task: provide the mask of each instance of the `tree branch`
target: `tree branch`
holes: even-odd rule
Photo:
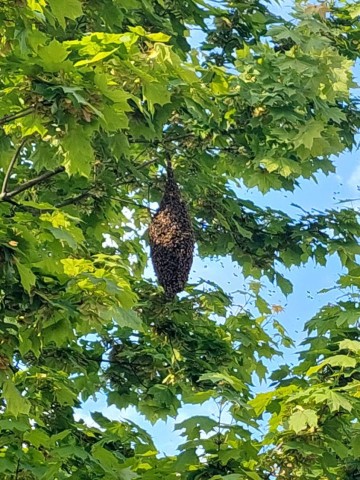
[[[167,143],[180,140],[191,137],[195,137],[194,133],[185,133],[187,134],[183,134],[176,136],[169,137],[161,140],[149,140],[143,139],[145,140],[139,139],[129,139],[129,143],[136,144],[143,144],[156,145],[160,145],[163,143]]]
[[[64,200],[64,201],[57,204],[56,203],[56,208],[59,208],[70,205],[79,201],[86,197],[91,195],[91,189],[89,189],[85,191],[78,195]]]
[[[154,159],[144,162],[138,166],[138,169],[144,168],[152,164],[157,162],[159,160],[157,159]]]
[[[6,192],[8,184],[12,171],[19,156],[23,147],[27,140],[27,138],[24,138],[16,150],[9,164],[3,183],[0,195],[0,198],[6,196]]]
[[[0,201],[7,201],[11,198],[28,189],[35,185],[36,185],[59,173],[63,172],[66,167],[60,166],[53,171],[47,172],[35,178],[23,183],[18,187],[11,191],[0,195]]]
[[[20,458],[18,458],[16,471],[15,474],[15,480],[18,480],[20,472]]]
[[[1,118],[0,119],[0,126],[8,123],[12,121],[26,116],[30,114],[35,111],[35,107],[31,106],[24,109],[16,113],[12,114],[8,114]]]
[[[65,206],[71,205],[87,197],[94,197],[90,189],[87,190],[81,193],[76,196],[66,199],[62,202],[56,204],[56,208],[61,208]],[[105,194],[100,197],[110,199],[125,203],[125,204],[129,204],[138,208],[142,208],[147,210],[147,211],[151,213],[152,211],[150,208],[144,205],[139,204],[136,202],[127,199],[116,197],[109,195]]]

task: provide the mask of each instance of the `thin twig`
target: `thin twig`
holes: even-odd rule
[[[30,106],[32,107],[27,107],[27,108],[16,113],[12,114],[5,115],[4,117],[0,118],[0,125],[3,125],[8,123],[12,121],[26,116],[34,112],[35,110],[34,106]]]
[[[130,200],[113,196],[108,195],[104,195],[105,198],[107,198],[128,204],[138,208],[146,209],[147,211],[151,213],[153,210],[150,208],[146,206]]]
[[[32,187],[33,186],[38,184],[48,179],[49,178],[62,172],[65,170],[65,167],[61,166],[57,168],[53,171],[47,172],[37,177],[26,182],[25,182],[18,187],[11,191],[2,195],[0,195],[0,201],[3,200],[7,200]]]
[[[20,459],[18,459],[17,464],[17,466],[15,474],[15,480],[18,480],[20,471]]]
[[[148,147],[147,147],[143,150],[134,158],[133,163],[137,163],[136,162],[143,154],[145,154],[148,149]],[[142,168],[142,164],[141,166],[138,167],[141,168]]]
[[[69,197],[71,198],[66,199],[58,204],[56,204],[56,208],[62,208],[62,207],[70,205],[79,201],[88,196],[92,195],[91,190],[89,189],[74,197]]]
[[[17,207],[20,207],[25,208],[24,206],[18,203],[11,199],[9,199],[5,197],[1,199],[0,200],[1,201],[3,201]]]
[[[23,147],[27,140],[27,138],[24,138],[16,150],[9,164],[3,183],[0,195],[0,199],[6,196],[6,192],[8,184],[12,171],[19,156]]]
[[[158,145],[164,143],[166,143],[180,140],[191,137],[195,137],[194,133],[186,133],[188,134],[184,134],[167,138],[165,138],[161,140],[155,140],[129,139],[129,143],[137,144],[141,144]]]
[[[148,161],[147,161],[138,166],[139,170],[140,168],[144,168],[158,161],[158,159],[153,159]]]

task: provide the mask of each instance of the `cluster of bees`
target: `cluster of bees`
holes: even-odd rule
[[[167,178],[163,197],[160,204],[159,208],[153,218],[149,227],[149,240],[151,257],[155,273],[158,279],[159,283],[164,289],[167,299],[173,299],[177,293],[183,291],[188,279],[193,260],[195,240],[191,221],[187,207],[182,197],[178,186],[175,180],[170,160],[168,161],[167,168]]]

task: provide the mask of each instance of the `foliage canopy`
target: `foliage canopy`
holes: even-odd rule
[[[294,190],[302,177],[314,180],[316,172],[334,172],[331,157],[354,147],[360,120],[351,71],[360,51],[359,1],[297,5],[292,22],[277,17],[259,0],[209,2],[202,0],[16,0],[0,3],[0,210],[3,220],[0,230],[0,373],[1,395],[0,438],[0,476],[5,479],[187,479],[350,479],[360,476],[360,342],[358,330],[359,245],[360,225],[356,210],[344,208],[292,218],[284,212],[260,207],[236,195],[236,186],[256,187],[265,193],[272,189]],[[164,168],[169,154],[191,214],[200,258],[230,256],[248,279],[249,306],[234,314],[231,297],[218,286],[202,280],[187,286],[186,294],[166,303],[160,288],[143,273],[148,263],[147,230],[153,208],[160,200],[164,184]],[[261,279],[269,279],[287,296],[293,289],[283,269],[301,265],[311,259],[324,266],[332,255],[338,255],[345,269],[337,287],[345,290],[340,303],[325,306],[307,325],[308,338],[299,363],[293,370],[284,365],[271,374],[273,390],[254,396],[252,389],[254,378],[269,379],[266,362],[292,343],[261,295]],[[150,435],[129,421],[112,421],[94,412],[95,428],[74,419],[73,409],[99,392],[106,396],[108,404],[123,408],[132,406],[153,422],[176,415],[180,406],[214,400],[233,417],[230,424],[204,416],[192,417],[176,426],[185,438],[176,457],[159,457]],[[203,39],[197,51],[191,49],[189,34],[200,30]],[[265,434],[253,433],[265,420],[269,419]]]

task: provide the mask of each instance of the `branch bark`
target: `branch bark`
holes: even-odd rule
[[[23,183],[13,190],[9,192],[5,192],[4,194],[0,194],[0,201],[7,201],[13,197],[26,190],[62,172],[66,169],[62,166],[55,168],[55,171],[50,171],[43,174],[28,181]]]
[[[89,196],[91,196],[91,190],[87,190],[78,195],[64,200],[64,201],[57,204],[56,203],[56,208],[59,208],[73,204]]]
[[[187,133],[185,134],[181,134],[181,135],[164,138],[160,140],[158,139],[153,140],[149,140],[143,139],[145,140],[139,139],[129,139],[129,143],[134,144],[146,144],[154,146],[163,144],[164,143],[174,142],[177,141],[191,137],[195,137],[194,133]]]
[[[5,115],[4,117],[0,118],[0,126],[8,123],[12,121],[26,116],[34,112],[35,111],[35,107],[31,106],[24,109],[16,113],[12,114]]]
[[[6,196],[6,192],[8,184],[12,171],[21,152],[21,151],[27,140],[27,138],[24,138],[16,150],[11,160],[6,173],[5,176],[2,187],[0,195],[0,198]]]

